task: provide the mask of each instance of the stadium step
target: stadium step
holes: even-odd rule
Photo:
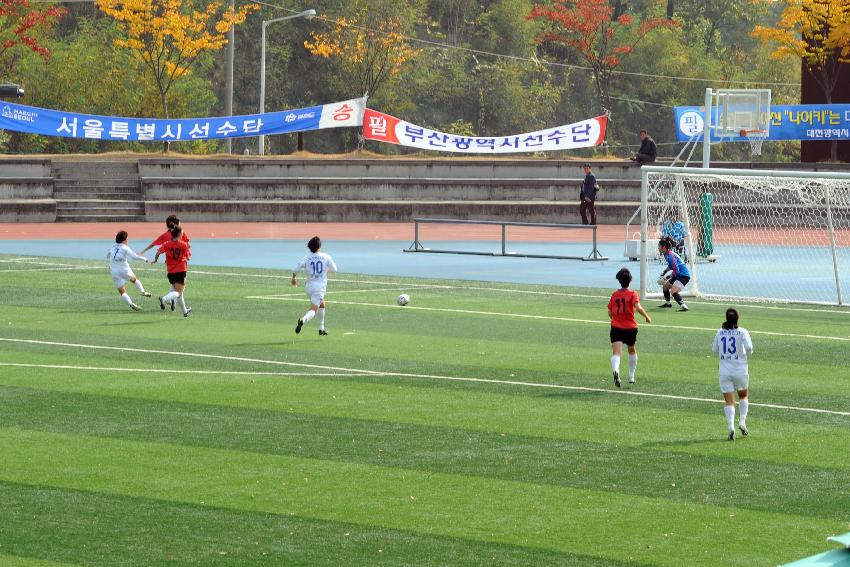
[[[76,214],[72,215],[57,215],[56,222],[141,222],[145,221],[144,215],[128,215],[106,214]]]
[[[142,190],[138,175],[138,164],[134,161],[109,161],[61,160],[53,163],[54,186],[54,197],[56,201],[56,220],[60,222],[145,221],[145,208]]]
[[[476,201],[454,200],[425,201],[411,200],[399,201],[349,200],[163,200],[146,202],[146,212],[150,218],[163,218],[172,212],[196,222],[204,221],[321,222],[409,222],[412,218],[427,217],[479,220],[521,220],[531,222],[580,223],[578,203],[553,201]],[[601,224],[624,224],[640,206],[638,201],[620,201],[616,202],[599,202],[596,207],[598,220]]]

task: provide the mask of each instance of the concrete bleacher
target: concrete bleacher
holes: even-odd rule
[[[11,158],[3,160],[0,166],[0,222],[53,222],[56,217],[56,203],[53,197],[53,180],[50,160],[42,159],[21,159]]]
[[[534,222],[579,222],[577,203],[579,187],[584,175],[580,162],[532,160],[332,160],[179,160],[156,160],[140,160],[139,167],[147,215],[157,219],[166,211],[176,211],[193,220],[323,221],[408,221],[417,216],[439,216],[464,219],[519,219]],[[599,162],[593,165],[601,187],[597,207],[600,223],[622,223],[637,209],[640,191],[639,169],[628,163]]]
[[[477,220],[508,220],[571,223],[579,222],[578,193],[583,176],[582,161],[522,159],[489,159],[251,158],[229,157],[193,158],[116,156],[65,156],[40,159],[0,158],[0,222],[159,221],[173,212],[190,221],[365,222],[403,222],[424,216]],[[629,162],[592,161],[601,189],[596,203],[599,224],[622,224],[638,209],[640,197],[640,169]],[[842,171],[844,164],[768,164],[726,163],[722,167]]]

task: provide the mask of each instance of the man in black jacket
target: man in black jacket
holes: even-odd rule
[[[587,213],[590,212],[590,224],[596,225],[596,220],[595,201],[598,189],[598,185],[596,179],[591,170],[591,164],[585,163],[583,167],[585,175],[585,178],[581,186],[580,197],[580,213],[582,220],[582,224],[587,225],[588,223]]]
[[[655,162],[657,155],[657,149],[655,141],[649,136],[646,130],[641,130],[639,136],[641,140],[641,144],[639,150],[634,155],[631,160],[636,162],[637,165],[641,165]]]

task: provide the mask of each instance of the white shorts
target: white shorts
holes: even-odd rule
[[[319,306],[322,302],[326,293],[326,286],[308,283],[305,286],[305,291],[310,299],[312,305]]]
[[[734,392],[748,389],[748,383],[749,379],[748,375],[720,375],[719,379],[720,387],[722,393],[732,393]]]
[[[114,283],[117,288],[124,287],[125,283],[130,280],[136,277],[131,269],[122,267],[117,269],[111,269],[111,273],[112,279]]]

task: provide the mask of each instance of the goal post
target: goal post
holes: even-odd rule
[[[850,173],[688,168],[645,166],[642,170],[641,220],[640,291],[642,298],[661,297],[661,288],[656,282],[657,274],[667,266],[657,251],[658,240],[665,235],[676,234],[678,253],[683,256],[693,275],[685,292],[707,299],[847,305],[844,293],[850,285]]]

